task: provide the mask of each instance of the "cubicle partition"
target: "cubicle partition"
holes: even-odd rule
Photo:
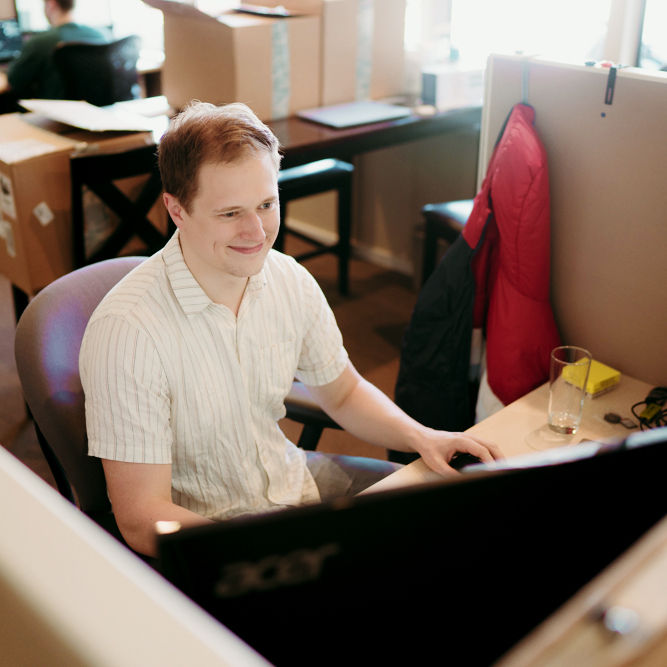
[[[629,68],[564,64],[517,56],[492,56],[488,62],[480,144],[479,183],[499,132],[512,106],[520,101],[532,105],[536,112],[536,127],[549,156],[552,238],[552,289],[555,314],[564,342],[589,347],[595,358],[654,385],[667,385],[667,356],[665,352],[667,309],[664,305],[664,287],[667,283],[667,139],[667,73]]]

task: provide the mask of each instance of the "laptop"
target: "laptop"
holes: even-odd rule
[[[4,19],[0,21],[0,62],[6,62],[14,58],[20,53],[22,45],[22,34],[17,21],[14,19]]]
[[[407,117],[412,114],[411,109],[405,106],[395,105],[372,101],[359,101],[334,105],[298,111],[296,115],[301,118],[330,127],[341,129]]]
[[[275,665],[414,664],[490,665],[620,555],[667,513],[664,472],[667,461],[667,427],[633,435],[615,444],[588,443],[499,462],[470,466],[456,480],[376,493],[184,530],[158,537],[159,568],[166,578]]]

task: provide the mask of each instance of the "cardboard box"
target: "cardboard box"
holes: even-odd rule
[[[153,141],[150,132],[119,133],[115,132],[88,132],[69,127],[35,114],[8,114],[0,116],[0,264],[0,273],[29,295],[33,295],[55,279],[72,270],[70,156],[76,152],[125,150]]]
[[[316,15],[321,18],[321,57],[322,67],[319,106],[325,106],[357,100],[378,99],[405,94],[405,68],[404,41],[406,0],[255,0],[254,4],[273,7],[281,5],[287,9]]]
[[[286,18],[272,18],[228,11],[213,15],[182,2],[159,0],[143,0],[148,4],[163,11],[165,59],[162,72],[162,86],[164,94],[173,108],[180,109],[194,99],[219,104],[239,101],[247,104],[263,120],[282,118],[302,109],[318,106],[320,82],[320,19],[316,16],[297,16]],[[223,9],[229,3],[221,3]]]
[[[465,68],[455,62],[432,67],[427,67],[422,70],[422,103],[432,105],[439,110],[469,106],[482,106],[484,87],[484,70],[480,68]]]

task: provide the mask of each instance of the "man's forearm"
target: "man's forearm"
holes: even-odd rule
[[[206,518],[173,503],[171,497],[171,464],[154,464],[136,463],[102,459],[109,496],[118,527],[128,545],[136,551],[151,556],[156,556],[156,523],[160,521],[177,522],[184,526],[197,525],[210,522]]]
[[[340,377],[328,385],[310,388],[323,409],[347,431],[366,442],[389,449],[418,453],[430,468],[442,474],[454,472],[448,463],[457,452],[467,452],[487,463],[503,455],[493,443],[485,442],[465,434],[434,430],[422,425],[404,412],[387,396],[360,376],[350,363]]]
[[[415,445],[419,440],[425,428],[405,413],[384,393],[354,371],[354,378],[350,380],[349,391],[343,392],[341,401],[324,406],[331,417],[352,435],[371,444],[400,451],[416,451]]]
[[[115,514],[117,523],[123,537],[129,546],[137,552],[153,557],[157,556],[157,522],[176,522],[183,527],[212,523],[211,520],[168,501],[154,500],[143,504],[140,514],[129,513],[121,511]]]

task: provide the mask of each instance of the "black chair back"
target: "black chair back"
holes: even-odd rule
[[[137,35],[131,35],[116,41],[104,44],[79,42],[67,42],[59,44],[54,51],[54,60],[63,80],[66,99],[83,100],[98,106],[103,106],[140,97],[137,69],[141,40]]]

